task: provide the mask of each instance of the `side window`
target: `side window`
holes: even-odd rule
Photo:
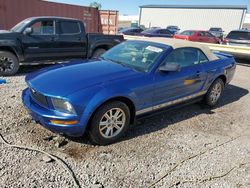
[[[205,63],[209,61],[205,54],[201,51],[199,49],[199,63]]]
[[[80,26],[78,22],[74,21],[60,21],[60,28],[61,34],[76,34],[80,33]]]
[[[30,26],[33,30],[32,35],[51,35],[55,34],[55,22],[51,20],[52,21],[45,20],[47,21],[40,21],[36,22],[32,25]]]
[[[166,58],[164,62],[165,63],[176,63],[178,64],[182,67],[186,67],[198,64],[200,63],[199,56],[199,50],[194,48],[178,48],[171,52]]]
[[[205,32],[200,32],[199,31],[198,36],[202,36],[201,37],[205,36]]]
[[[160,30],[160,34],[169,34],[171,33],[167,30],[163,29],[164,30]]]
[[[135,32],[138,33],[142,32],[143,30],[139,28],[140,29],[136,29]]]
[[[211,33],[207,32],[206,31],[206,36],[209,37],[214,37]]]

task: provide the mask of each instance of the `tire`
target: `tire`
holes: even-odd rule
[[[11,76],[16,74],[19,69],[19,62],[17,58],[13,53],[5,51],[0,51],[0,76]]]
[[[207,93],[206,92],[205,100],[205,104],[206,104],[211,107],[214,107],[218,102],[218,101],[222,94],[224,89],[224,83],[222,79],[219,78],[215,80],[210,87]]]
[[[91,58],[98,58],[103,54],[107,51],[106,50],[102,48],[97,48],[99,49],[96,49],[93,53]]]
[[[128,107],[125,103],[118,101],[114,101],[105,104],[100,107],[95,113],[91,121],[89,131],[90,138],[92,142],[93,143],[99,145],[105,145],[113,143],[117,141],[121,138],[122,138],[126,131],[128,130],[130,122],[130,111]],[[111,109],[112,111],[113,116],[111,116],[110,111]],[[121,127],[118,130],[117,127]],[[117,112],[117,116],[115,116],[116,114]]]

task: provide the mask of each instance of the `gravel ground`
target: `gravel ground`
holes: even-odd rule
[[[7,84],[0,85],[0,132],[9,143],[40,149],[55,155],[66,161],[69,167],[74,171],[75,175],[82,187],[104,188],[123,187],[147,187],[154,182],[156,187],[250,187],[250,97],[249,93],[250,87],[250,66],[238,65],[235,77],[231,84],[227,87],[217,108],[209,109],[199,104],[195,104],[171,111],[162,113],[139,121],[133,126],[123,141],[109,146],[93,146],[89,144],[86,138],[74,139],[62,137],[48,131],[37,124],[32,123],[31,119],[22,105],[20,93],[26,86],[24,79],[27,67],[24,67],[18,76],[6,78]],[[61,163],[50,159],[43,154],[33,151],[19,149],[10,147],[0,142],[0,187],[75,187],[69,172],[62,167]]]

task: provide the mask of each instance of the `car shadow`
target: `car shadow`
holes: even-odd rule
[[[241,98],[249,93],[249,90],[233,85],[227,85],[223,94],[217,106],[213,108],[211,108],[201,103],[196,103],[182,107],[183,108],[177,108],[172,110],[162,111],[149,117],[147,117],[137,120],[134,125],[132,125],[126,135],[122,139],[117,142],[119,142],[132,139],[136,137],[148,134],[165,128],[173,124],[192,118],[201,114],[211,114],[215,113],[213,110],[224,106],[237,101]],[[84,144],[91,144],[87,135],[84,135],[83,138],[69,138],[70,140]]]

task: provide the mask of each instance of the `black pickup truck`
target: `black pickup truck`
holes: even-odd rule
[[[69,18],[55,17],[33,17],[24,20],[12,28],[11,30],[7,31],[0,30],[0,75],[6,76],[13,75],[18,71],[20,64],[28,64],[71,59],[84,58],[94,58],[99,56],[107,50],[124,40],[122,35],[108,35],[92,33],[86,33],[85,30],[84,24],[79,20]]]

